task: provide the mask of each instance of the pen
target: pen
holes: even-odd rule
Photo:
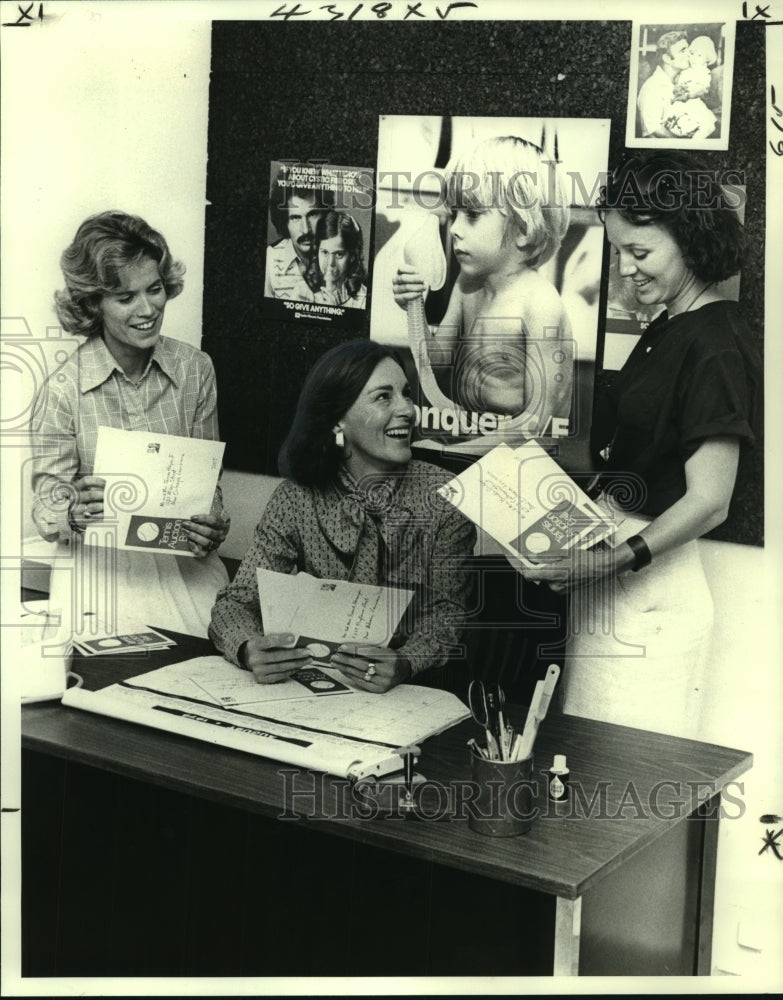
[[[499,744],[491,730],[488,727],[485,731],[487,744],[486,749],[487,758],[491,760],[501,760]]]
[[[412,807],[413,768],[414,764],[414,756],[410,749],[403,756],[404,769],[405,797],[403,805],[407,808]]]
[[[508,760],[508,730],[502,709],[502,700],[499,698],[499,703],[496,709],[496,722],[497,740],[499,747],[500,760]]]
[[[492,759],[507,761],[507,728],[503,712],[503,707],[505,700],[502,689],[496,683],[485,686],[485,693],[487,713],[487,727],[493,738],[492,747],[496,752]]]
[[[486,684],[480,680],[471,680],[468,690],[468,699],[473,719],[485,730],[487,758],[491,760],[506,760],[506,726],[502,711],[504,696],[501,688],[496,684]]]

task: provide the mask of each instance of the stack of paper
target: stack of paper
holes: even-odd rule
[[[357,780],[374,775],[378,777],[401,768],[399,748],[419,743],[470,716],[467,708],[454,694],[425,687],[403,684],[382,695],[351,689],[341,697],[324,697],[292,679],[278,685],[257,684],[252,676],[218,657],[204,657],[165,667],[93,691],[84,686],[67,690],[62,704],[168,731],[303,767]]]
[[[163,649],[177,645],[174,640],[152,629],[146,628],[139,631],[108,633],[95,636],[88,636],[84,634],[75,635],[73,639],[74,648],[87,656],[102,656]]]
[[[282,682],[271,684],[259,684],[251,672],[234,667],[221,656],[214,655],[200,657],[154,670],[125,681],[126,686],[149,689],[164,694],[189,697],[222,707],[243,707],[314,697],[323,697],[339,694],[343,695],[356,693],[342,679],[338,671],[310,667],[301,669]]]

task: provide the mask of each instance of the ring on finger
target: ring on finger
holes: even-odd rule
[[[375,668],[375,664],[371,662],[368,667],[364,674],[364,681],[368,682],[375,676],[376,672]]]

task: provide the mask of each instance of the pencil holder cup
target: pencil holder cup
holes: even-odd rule
[[[488,836],[507,837],[523,834],[529,831],[537,814],[535,788],[533,777],[533,756],[519,761],[486,760],[471,748],[471,778],[479,792],[469,804],[468,825],[472,831]]]

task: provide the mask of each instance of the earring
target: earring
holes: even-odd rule
[[[334,436],[335,444],[338,448],[344,448],[345,442],[343,431],[341,428],[337,428],[334,432]]]

